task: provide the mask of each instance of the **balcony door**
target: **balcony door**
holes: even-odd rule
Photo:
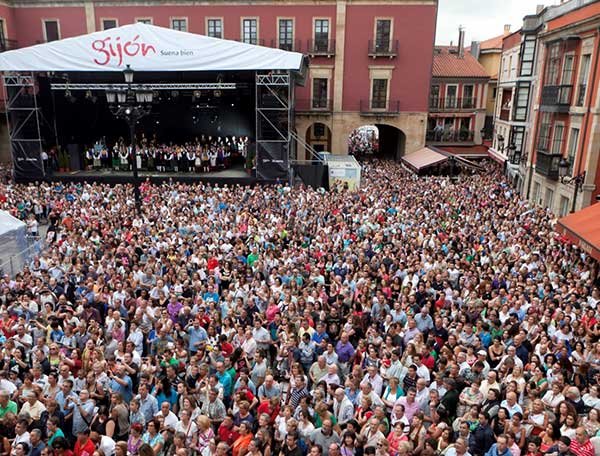
[[[464,85],[463,90],[462,107],[468,109],[474,108],[474,86],[472,85]]]
[[[448,108],[456,108],[457,104],[458,85],[447,85],[446,88],[446,92],[445,107]]]

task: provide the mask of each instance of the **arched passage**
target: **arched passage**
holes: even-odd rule
[[[309,126],[306,132],[305,142],[313,148],[317,152],[331,151],[331,131],[329,127],[323,123],[317,122]]]
[[[405,154],[406,137],[404,133],[399,129],[393,126],[385,124],[375,124],[379,131],[379,145],[378,156],[381,158],[398,161]]]
[[[385,124],[375,124],[371,125],[364,125],[355,129],[349,134],[348,141],[348,152],[356,156],[373,156],[378,158],[397,161],[404,155],[406,143],[406,137],[404,133],[396,127]]]

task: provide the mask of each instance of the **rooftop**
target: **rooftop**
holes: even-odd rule
[[[454,77],[477,78],[490,78],[485,69],[467,50],[461,58],[458,54],[457,48],[453,46],[436,46],[433,61],[433,77]]]

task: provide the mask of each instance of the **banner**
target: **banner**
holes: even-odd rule
[[[300,71],[303,64],[303,54],[253,45],[174,30],[147,24],[137,23],[103,31],[5,52],[0,55],[0,71],[122,71],[128,65],[136,71],[156,72],[173,71],[232,71],[255,70],[283,70]]]

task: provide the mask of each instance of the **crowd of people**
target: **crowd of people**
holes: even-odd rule
[[[183,144],[162,143],[155,137],[149,139],[142,135],[135,147],[135,159],[138,170],[157,172],[185,172],[206,173],[229,168],[234,160],[246,161],[250,140],[247,136],[243,137],[230,136],[218,137],[203,135]],[[134,154],[130,145],[121,137],[112,146],[103,141],[98,141],[87,149],[85,153],[85,169],[90,170],[132,171]],[[43,158],[46,170],[55,170],[59,169],[56,151],[52,150],[48,153],[44,152]]]
[[[20,217],[35,217],[44,227],[47,249],[16,277],[4,276],[0,283],[0,456],[204,456],[208,455],[379,456],[594,456],[600,428],[600,340],[598,267],[594,260],[553,232],[553,215],[522,201],[497,171],[461,177],[456,182],[444,177],[414,177],[395,163],[364,162],[360,189],[325,192],[308,188],[224,186],[170,182],[141,185],[142,205],[137,213],[131,185],[41,183],[37,185],[1,184],[0,207]]]

